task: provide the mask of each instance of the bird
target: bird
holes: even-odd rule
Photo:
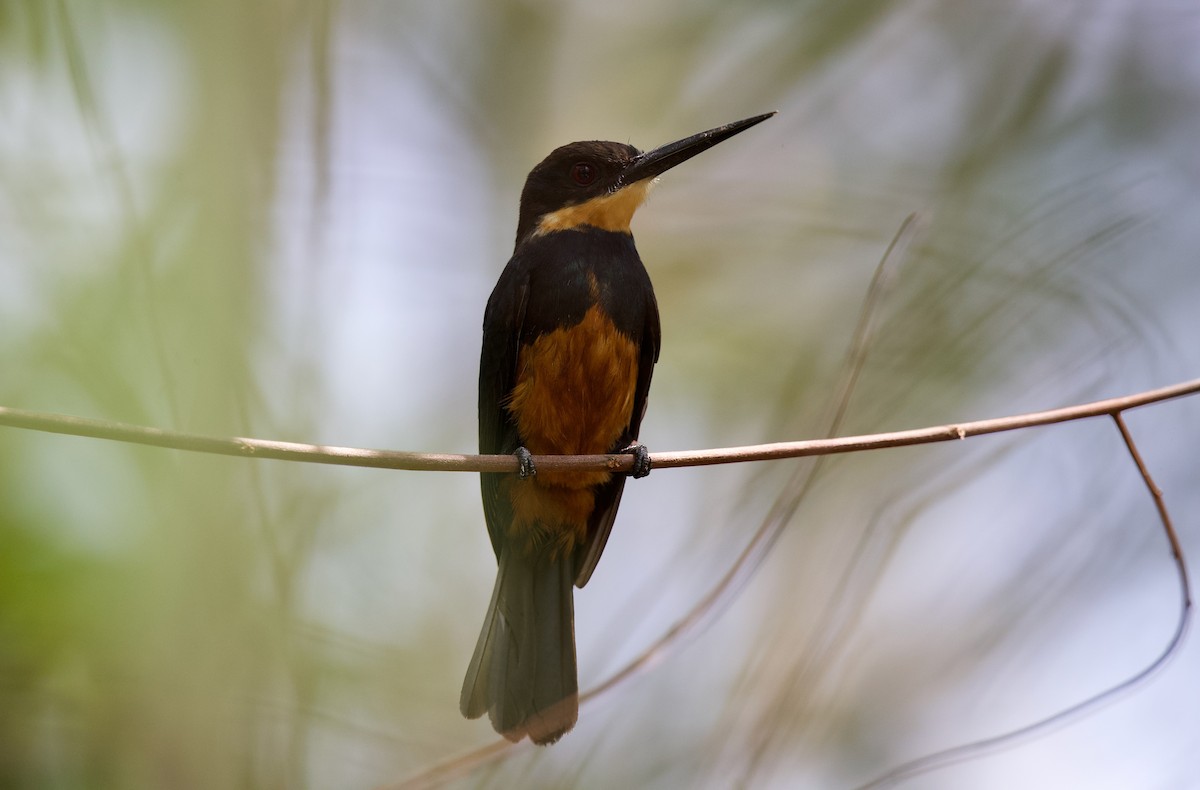
[[[514,252],[499,277],[485,308],[479,375],[478,408],[480,454],[516,455],[517,473],[480,473],[483,509],[498,568],[490,604],[461,690],[460,711],[471,720],[487,713],[493,728],[511,742],[554,743],[576,724],[579,703],[572,588],[587,584],[605,547],[622,495],[627,475],[604,471],[537,471],[533,455],[631,453],[633,478],[650,473],[650,455],[638,439],[661,338],[659,313],[652,283],[634,244],[629,222],[660,174],[774,115],[773,111],[711,129],[644,152],[626,143],[587,140],[558,147],[530,171],[521,194]]]

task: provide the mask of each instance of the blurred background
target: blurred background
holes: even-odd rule
[[[925,226],[897,272],[842,433],[894,430],[1016,413],[1138,391],[1200,376],[1200,147],[1200,9],[1183,0],[678,2],[223,0],[4,0],[0,5],[0,404],[202,433],[421,451],[473,452],[475,382],[483,304],[511,250],[523,175],[556,145],[585,138],[653,145],[774,108],[779,116],[667,174],[633,225],[661,304],[664,342],[642,439],[655,451],[818,437],[870,274],[906,215],[921,210]],[[496,739],[487,723],[459,718],[457,698],[495,573],[473,475],[392,472],[213,457],[0,428],[0,786],[35,788],[369,787],[403,780]],[[1102,419],[942,445],[834,458],[758,568],[707,623],[642,673],[584,706],[577,729],[549,750],[521,745],[455,786],[852,787],[910,758],[1026,725],[1118,682],[1148,664],[1169,639],[1178,613],[1178,584],[1153,506],[1110,421]],[[581,686],[593,687],[663,634],[719,579],[788,486],[791,462],[663,471],[630,485],[603,562],[576,599]],[[910,781],[914,788],[1179,788],[1200,785],[1197,648],[1194,638],[1157,679],[1072,726]],[[1200,401],[1193,397],[1127,415],[1195,564],[1200,564]]]

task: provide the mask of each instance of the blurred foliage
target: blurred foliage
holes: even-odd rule
[[[1013,413],[1195,377],[1200,102],[1200,12],[1173,0],[1041,3],[878,0],[730,3],[406,2],[310,0],[6,0],[0,14],[0,403],[210,434],[465,452],[474,447],[474,383],[482,305],[510,249],[523,174],[551,148],[576,138],[631,141],[643,148],[772,108],[779,116],[666,177],[634,226],[663,308],[664,345],[644,437],[653,450],[811,437],[819,428],[869,274],[904,216],[920,209],[925,227],[887,298],[846,431],[867,432]],[[493,737],[486,725],[460,720],[454,702],[492,581],[492,561],[471,476],[399,474],[214,458],[3,429],[0,433],[0,787],[368,787],[413,775]],[[523,748],[460,781],[467,786],[852,786],[911,756],[1022,726],[1126,677],[1149,660],[1171,631],[1174,579],[1149,503],[1110,426],[1096,422],[958,444],[835,459],[755,577],[701,635],[675,646],[656,667],[584,708],[578,729],[551,750]],[[598,575],[577,597],[582,684],[594,685],[666,630],[721,574],[783,489],[793,464],[660,473],[632,487]],[[1063,732],[922,778],[921,786],[1121,787],[1194,782],[1191,655],[1126,702]],[[1130,417],[1189,547],[1197,546],[1196,405],[1185,400]]]

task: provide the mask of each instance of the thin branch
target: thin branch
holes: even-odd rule
[[[1064,726],[1098,710],[1151,678],[1175,656],[1188,630],[1192,605],[1189,576],[1181,546],[1161,492],[1144,463],[1121,414],[1118,410],[1111,415],[1155,505],[1176,567],[1181,599],[1175,629],[1169,641],[1152,662],[1128,678],[1084,700],[1032,723],[999,735],[954,747],[918,758],[891,769],[884,774],[861,786],[857,790],[885,787],[944,767],[1004,750]]]
[[[1161,489],[1155,483],[1147,468],[1120,412],[1112,416],[1131,456],[1154,502],[1163,525],[1178,572],[1183,608],[1188,611],[1192,604],[1189,577],[1180,540],[1167,510]]]
[[[402,452],[245,438],[219,438],[69,415],[0,407],[0,426],[87,437],[219,455],[414,471],[517,472],[517,462],[512,456]],[[959,440],[971,437],[1114,414],[1200,392],[1200,378],[1152,390],[1068,407],[1011,416],[894,432],[818,440],[808,440],[702,450],[651,453],[652,468],[661,469],[827,455]],[[533,456],[538,468],[550,471],[608,470],[627,473],[633,464],[631,455]]]

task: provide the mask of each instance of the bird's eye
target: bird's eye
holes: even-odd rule
[[[577,184],[581,186],[589,186],[594,182],[597,176],[597,169],[591,164],[587,162],[577,162],[572,167],[570,173],[572,180]]]

